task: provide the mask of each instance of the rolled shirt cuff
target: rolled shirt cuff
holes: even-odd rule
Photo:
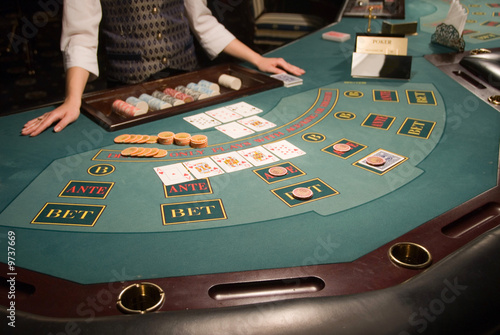
[[[71,46],[67,48],[63,52],[63,59],[65,72],[66,70],[72,67],[81,67],[89,72],[89,81],[96,79],[99,75],[99,69],[97,61],[96,51],[91,49],[79,46]]]

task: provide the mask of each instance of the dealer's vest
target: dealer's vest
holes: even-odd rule
[[[184,14],[184,0],[101,0],[103,16],[101,26],[101,30],[104,36],[106,45],[107,67],[105,71],[110,79],[128,83],[135,83],[143,81],[152,75],[166,68],[181,70],[193,70],[197,64],[192,36],[190,34],[188,21]]]

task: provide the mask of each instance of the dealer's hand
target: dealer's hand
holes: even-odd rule
[[[262,57],[262,59],[256,64],[259,69],[264,72],[280,74],[281,73],[289,73],[293,75],[299,76],[305,73],[305,70],[302,69],[285,61],[283,58],[272,58]]]
[[[53,124],[56,123],[54,127],[54,132],[58,132],[62,130],[69,124],[77,120],[79,116],[80,112],[80,105],[76,104],[66,103],[65,101],[62,105],[55,109],[27,122],[22,129],[21,134],[27,136],[36,136],[48,128]]]
[[[27,122],[22,129],[21,134],[27,136],[36,136],[54,124],[54,132],[59,132],[64,129],[67,125],[77,120],[80,114],[80,111],[82,96],[86,83],[89,77],[89,72],[83,68],[77,67],[72,67],[67,70],[66,77],[66,98],[62,105],[57,108],[34,119]]]

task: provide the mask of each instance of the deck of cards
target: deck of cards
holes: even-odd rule
[[[279,80],[283,81],[285,87],[291,87],[304,84],[303,83],[303,80],[300,78],[296,77],[292,75],[286,74],[273,74],[275,75],[271,75],[271,77]]]

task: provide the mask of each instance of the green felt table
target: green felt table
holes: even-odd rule
[[[351,78],[349,69],[355,38],[341,44],[323,40],[320,33],[331,30],[353,33],[365,30],[366,19],[348,18],[271,53],[305,69],[302,86],[278,88],[114,132],[107,132],[84,114],[60,134],[47,131],[35,138],[19,136],[20,127],[27,121],[54,107],[50,106],[2,117],[0,139],[3,145],[0,155],[1,186],[0,203],[0,231],[3,245],[15,234],[15,257],[8,259],[7,246],[1,256],[2,263],[12,260],[13,270],[2,266],[2,277],[15,276],[18,284],[17,310],[46,317],[89,318],[123,314],[115,307],[117,296],[124,287],[137,282],[154,282],[165,290],[166,298],[161,311],[224,307],[296,298],[355,294],[395,286],[425,271],[394,266],[386,252],[397,241],[415,242],[427,248],[436,264],[498,224],[498,188],[500,112],[475,96],[423,58],[425,54],[451,52],[444,47],[431,44],[427,25],[409,39],[409,52],[413,59],[410,81]],[[196,181],[196,186],[164,186],[153,168],[272,143],[285,140],[304,151],[304,155]],[[264,110],[258,115],[277,126],[235,140],[212,127],[201,131],[182,118],[243,101]],[[146,144],[140,146],[165,148],[169,154],[162,158],[132,158],[119,155],[127,145],[112,142],[120,134],[156,134],[165,130],[207,135],[210,145],[202,150],[172,145]],[[407,22],[434,15],[438,6],[426,1],[407,1]],[[365,158],[380,149],[396,155],[400,161],[387,169],[378,169],[362,163]],[[301,185],[312,188],[314,195],[309,201],[289,198],[290,190]],[[267,168],[276,165],[288,166],[290,173],[283,177],[268,177]],[[99,192],[82,194],[68,191],[71,186],[105,187]],[[231,296],[231,284],[249,283],[247,294]],[[331,149],[335,143],[350,143],[354,149],[344,155]],[[296,283],[297,292],[276,283],[282,279]],[[475,43],[473,47],[493,47],[498,40]],[[0,300],[5,307],[12,301],[4,294]],[[186,191],[202,184],[204,192]],[[266,290],[268,284],[284,291]]]

